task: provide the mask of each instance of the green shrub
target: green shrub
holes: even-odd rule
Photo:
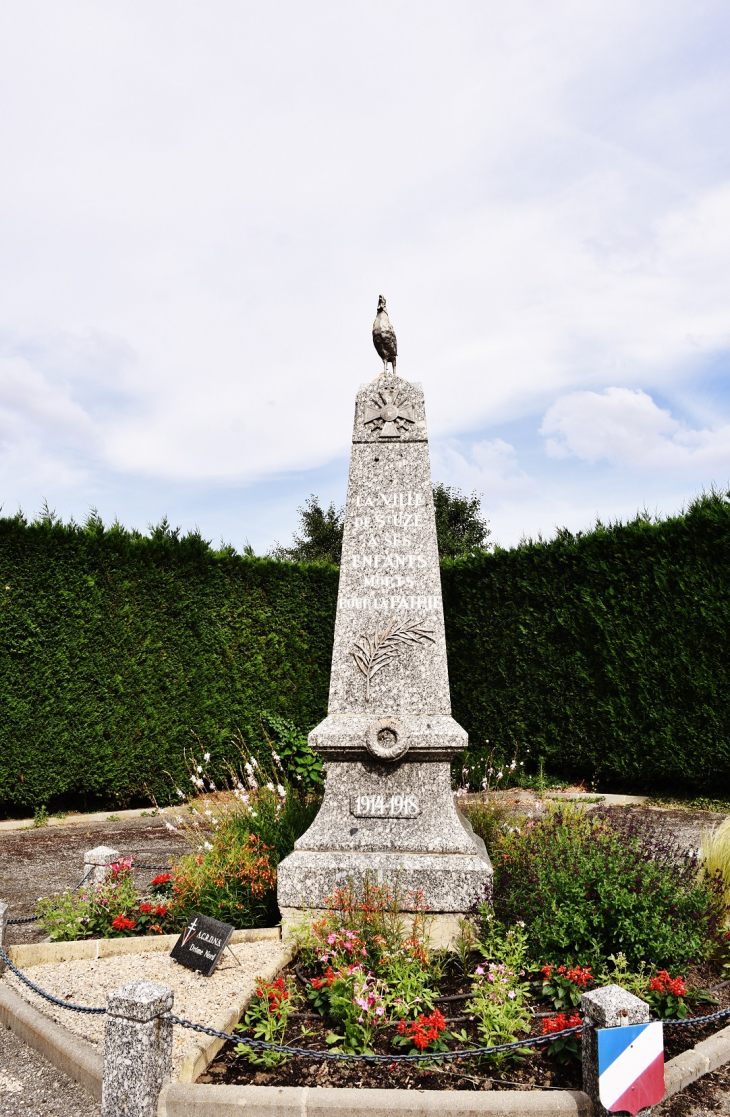
[[[50,517],[31,525],[18,517],[0,520],[0,806],[7,810],[119,804],[167,798],[171,777],[178,783],[185,778],[184,754],[198,738],[212,755],[211,768],[222,777],[226,773],[230,738],[237,729],[253,749],[269,752],[259,717],[262,709],[308,729],[326,714],[338,578],[337,568],[323,564],[299,565],[238,555],[230,548],[214,550],[197,534],[182,537],[163,522],[148,538],[91,517],[85,526],[59,524]]]
[[[686,512],[657,522],[646,516],[576,534],[560,530],[556,538],[442,563],[441,567],[453,715],[470,733],[471,766],[480,749],[507,761],[517,747],[526,769],[536,773],[541,756],[549,773],[640,790],[664,787],[715,793],[730,782],[730,659],[724,650],[730,645],[730,494],[711,492],[694,501]]]
[[[521,920],[527,925],[530,949],[535,963],[560,964],[571,961],[597,965],[612,954],[623,953],[632,968],[643,963],[675,970],[710,956],[722,908],[713,882],[698,883],[696,862],[667,843],[641,841],[630,820],[621,830],[578,809],[556,809],[544,820],[506,834],[495,862],[495,917],[509,925]]]

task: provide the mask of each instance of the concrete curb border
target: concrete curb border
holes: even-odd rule
[[[96,959],[111,956],[161,951],[170,951],[179,937],[179,933],[168,935],[141,936],[132,938],[91,939],[52,943],[18,944],[7,947],[6,952],[11,961],[20,969],[36,965],[86,959]],[[281,940],[281,927],[235,930],[231,937],[231,944],[246,942]]]
[[[496,1091],[492,1092],[422,1091],[379,1089],[200,1085],[190,1087],[173,1083],[163,1088],[157,1111],[158,1117],[239,1117],[245,1111],[247,1117],[338,1117],[346,1113],[348,1117],[381,1117],[392,1113],[409,1117],[469,1117],[475,1114],[499,1114],[506,1117],[590,1117],[592,1109],[588,1095],[580,1091]]]
[[[101,1053],[87,1042],[54,1022],[4,984],[0,982],[0,1022],[28,1045],[40,1053],[54,1066],[82,1085],[91,1096],[101,1101],[103,1071],[103,1059]]]
[[[162,1088],[157,1117],[236,1117],[245,1109],[248,1117],[337,1117],[343,1110],[350,1117],[374,1117],[392,1112],[412,1117],[442,1117],[447,1093],[449,1114],[466,1117],[472,1114],[491,1113],[508,1117],[568,1117],[590,1117],[591,1101],[583,1091],[538,1090],[481,1092],[342,1089],[338,1088],[195,1085],[195,1080],[220,1050],[223,1041],[201,1039],[197,1053],[192,1052],[182,1065],[180,1079]],[[81,1084],[92,1096],[100,1100],[103,1071],[102,1054],[85,1041],[54,1022],[0,981],[0,1022],[59,1069]],[[730,1025],[669,1061],[665,1067],[665,1100],[730,1060]],[[237,1018],[229,1014],[224,1028],[219,1020],[215,1026],[223,1031],[234,1025],[245,1007],[244,1003]]]

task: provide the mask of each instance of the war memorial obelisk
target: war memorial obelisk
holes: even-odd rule
[[[450,760],[467,746],[467,734],[451,717],[442,599],[423,391],[420,385],[397,376],[394,370],[359,388],[356,402],[327,718],[308,735],[311,747],[324,758],[326,771],[325,798],[316,819],[278,869],[278,900],[285,925],[295,921],[303,910],[323,909],[327,897],[351,879],[357,888],[366,877],[398,886],[404,910],[409,910],[408,893],[420,890],[439,927],[438,938],[448,939],[457,925],[456,916],[491,895],[492,869],[486,850],[454,805],[450,779]]]

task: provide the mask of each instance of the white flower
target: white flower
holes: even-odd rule
[[[497,780],[499,780],[503,777],[503,773],[501,770],[497,775]]]
[[[206,841],[203,843],[203,847],[207,850],[211,852],[214,848],[212,844]]]
[[[206,809],[204,812],[205,815],[209,817],[212,817],[212,813],[213,813],[210,809]]]
[[[267,789],[273,792],[275,789],[274,784],[271,782],[267,782],[267,784],[265,785]]]
[[[253,770],[252,766],[251,766],[250,762],[247,761],[244,765],[244,767],[247,773],[252,774]]]
[[[216,787],[212,780],[209,780],[209,786],[211,791],[216,791]]]
[[[285,798],[286,796],[286,789],[280,784],[277,785],[277,790],[280,797]]]
[[[252,756],[251,761],[254,767],[258,768],[258,764],[256,758]]]
[[[516,762],[513,760],[510,766],[509,770],[512,771],[513,771],[516,766]]]
[[[186,799],[185,793],[179,788],[177,788],[176,791],[177,795],[182,799]]]
[[[204,771],[203,770],[202,766],[198,765],[197,768],[197,773],[200,774]]]
[[[169,822],[166,822],[165,825],[168,830],[172,832],[178,832],[176,827]]]
[[[203,757],[203,758],[206,763],[210,761],[210,755],[212,755],[208,752],[206,752]]]

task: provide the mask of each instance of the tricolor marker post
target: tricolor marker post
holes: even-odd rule
[[[664,1094],[663,1033],[661,1022],[649,1021],[649,1004],[616,985],[609,985],[582,995],[581,1004],[585,1019],[583,1034],[583,1088],[591,1098],[594,1114],[603,1116],[612,1113],[628,1113],[649,1117],[653,1106],[660,1102]]]

